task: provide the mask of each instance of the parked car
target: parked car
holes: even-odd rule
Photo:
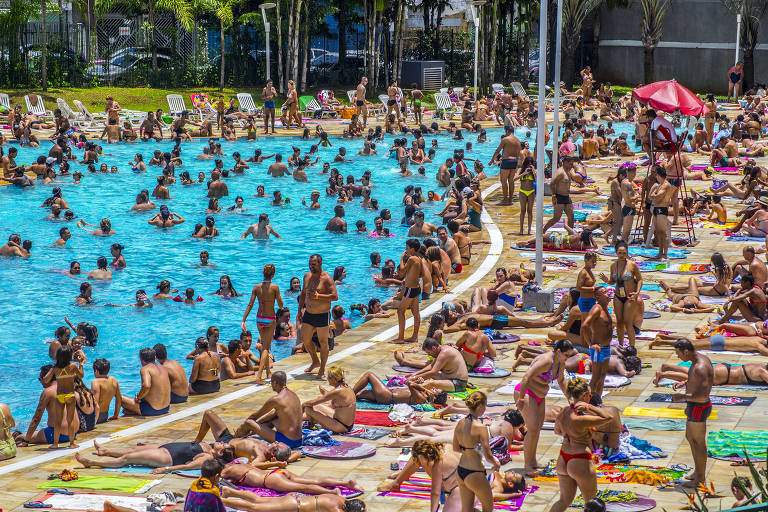
[[[127,77],[139,70],[151,67],[152,57],[152,53],[148,48],[140,47],[131,47],[116,51],[113,55],[111,59],[102,61],[89,66],[86,72],[89,76],[108,81],[113,81],[121,77]],[[167,49],[157,49],[158,68],[163,68],[171,66],[174,61]]]

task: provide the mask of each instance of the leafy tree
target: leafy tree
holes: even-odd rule
[[[233,6],[234,0],[201,0],[198,5],[201,10],[212,13],[216,17],[219,22],[221,51],[220,62],[220,73],[219,90],[223,91],[225,79],[225,57],[226,53],[225,42],[225,35],[226,29],[230,28],[234,21]]]
[[[652,83],[654,80],[654,54],[655,48],[661,39],[662,35],[663,20],[672,1],[673,0],[640,0],[643,11],[643,15],[641,23],[641,39],[644,50],[644,83]]]
[[[564,80],[568,89],[572,86],[575,73],[575,56],[580,40],[582,27],[585,20],[595,8],[599,6],[602,0],[563,0],[563,43],[565,48],[564,71]]]
[[[721,0],[724,6],[735,15],[740,14],[742,19],[740,39],[743,53],[743,65],[744,69],[743,88],[745,90],[751,88],[754,82],[754,54],[755,48],[758,42],[758,36],[760,21],[768,9],[768,0]]]

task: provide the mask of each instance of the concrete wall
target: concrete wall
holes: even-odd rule
[[[727,93],[727,71],[734,64],[736,31],[736,18],[717,0],[673,0],[664,20],[663,37],[655,52],[655,80],[664,80],[674,78],[696,92]],[[602,8],[599,55],[600,62],[598,80],[625,85],[635,85],[643,81],[643,48],[640,40],[642,9],[638,2],[633,2],[628,9],[610,9]],[[755,53],[755,79],[760,82],[768,82],[768,19],[762,19],[759,43]]]

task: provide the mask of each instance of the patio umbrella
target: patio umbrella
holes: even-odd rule
[[[662,81],[653,83],[637,88],[633,90],[633,97],[643,104],[647,104],[652,108],[668,113],[672,113],[679,110],[682,114],[692,116],[699,116],[704,114],[708,111],[701,100],[688,89],[677,82],[674,80]]]

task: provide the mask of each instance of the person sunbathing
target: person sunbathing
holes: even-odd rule
[[[367,371],[358,380],[352,388],[358,400],[360,399],[382,404],[406,403],[410,405],[429,403],[444,405],[447,401],[447,393],[429,381],[419,382],[407,380],[401,376],[396,376],[388,380],[387,385],[371,371]]]
[[[517,317],[513,315],[499,314],[494,315],[474,313],[466,313],[450,321],[444,332],[449,333],[456,332],[468,329],[468,320],[473,319],[477,321],[479,328],[489,328],[495,330],[518,327],[529,328],[549,327],[559,323],[562,319],[562,314],[554,317],[546,316],[542,316],[538,318],[526,319]]]
[[[280,468],[269,470],[262,470],[250,464],[229,464],[222,469],[221,477],[239,486],[267,488],[282,493],[298,493],[318,495],[329,493],[333,494],[337,492],[333,487],[345,487],[362,492],[363,488],[354,479],[344,480],[329,478],[312,478],[308,476],[300,476],[285,469]]]
[[[666,284],[662,280],[660,284],[671,304],[669,308],[671,312],[683,312],[688,314],[699,313],[710,313],[716,310],[715,306],[703,304],[700,300],[695,281],[689,281],[689,287],[686,293],[673,293]]]
[[[642,362],[636,355],[626,355],[618,352],[610,356],[607,372],[609,374],[630,377],[640,373]],[[515,357],[515,361],[509,370],[514,371],[521,365],[528,365],[538,356],[550,350],[549,348],[545,347],[526,345],[521,344],[516,348]],[[565,369],[570,372],[577,374],[592,374],[591,370],[592,362],[586,353],[577,353],[567,358],[565,364]]]
[[[768,365],[761,363],[732,364],[728,363],[713,363],[713,370],[714,374],[713,381],[713,386],[728,385],[743,385],[764,386],[768,385]],[[673,388],[678,389],[683,386],[685,381],[687,381],[689,368],[667,363],[663,363],[660,370],[656,372],[653,384],[658,387],[660,379],[664,378],[677,381]]]
[[[683,293],[689,291],[693,285],[700,296],[728,296],[730,287],[733,277],[733,272],[731,268],[727,263],[720,252],[711,254],[711,272],[715,277],[717,281],[713,284],[707,284],[695,276],[691,276],[687,285],[681,285],[677,286],[671,285],[660,279],[659,284],[664,291],[669,290],[675,293]]]
[[[580,232],[577,232],[566,224],[564,227],[567,233],[559,232],[548,232],[543,235],[543,248],[546,250],[554,250],[575,251],[579,252],[597,249],[597,245],[595,242],[590,229],[584,229]],[[536,239],[535,237],[518,244],[518,247],[532,248],[536,248]]]
[[[356,499],[347,500],[343,496],[327,493],[321,495],[309,496],[292,495],[268,497],[262,497],[250,491],[233,489],[225,486],[222,491],[222,502],[228,509],[241,510],[251,512],[366,512],[366,505],[362,500]]]
[[[85,467],[106,468],[120,468],[132,465],[139,465],[153,467],[152,474],[159,474],[182,470],[199,469],[204,461],[216,458],[222,460],[224,464],[231,462],[235,457],[234,449],[225,442],[216,442],[212,444],[188,442],[181,442],[162,444],[138,444],[133,448],[119,450],[104,448],[95,440],[94,447],[99,457],[108,457],[108,460],[99,460],[76,453],[74,458]]]
[[[497,354],[496,350],[489,337],[478,330],[478,322],[475,318],[471,318],[466,321],[467,329],[455,344],[464,359],[468,370],[472,371],[479,368],[494,369],[494,360]]]
[[[768,356],[768,351],[767,340],[760,336],[727,336],[718,333],[708,337],[691,340],[693,345],[696,350],[708,350],[720,352],[726,351],[752,353],[756,352],[764,356]],[[651,349],[658,347],[673,347],[675,342],[681,336],[659,334],[648,346]]]

